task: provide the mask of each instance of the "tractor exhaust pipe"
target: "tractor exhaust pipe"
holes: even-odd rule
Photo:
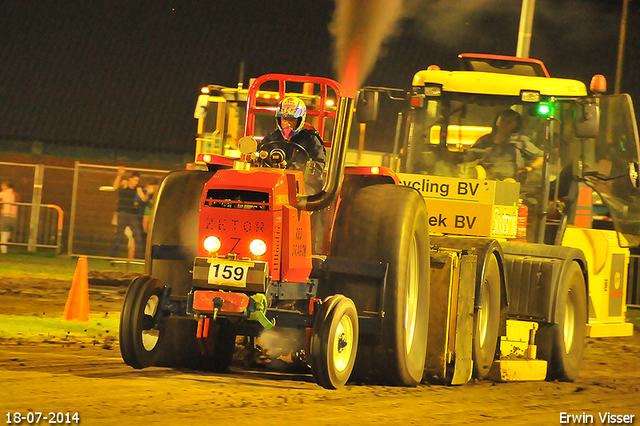
[[[339,99],[333,131],[333,143],[331,149],[331,157],[327,173],[327,177],[322,189],[319,193],[312,195],[298,195],[297,200],[298,208],[302,210],[311,211],[320,210],[330,205],[335,199],[341,188],[343,178],[346,159],[346,155],[349,139],[353,114],[352,112],[355,99],[344,97]]]

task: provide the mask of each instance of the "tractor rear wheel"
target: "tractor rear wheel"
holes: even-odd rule
[[[429,290],[430,264],[428,222],[425,202],[421,195],[412,188],[387,184],[367,186],[358,190],[353,196],[343,200],[338,211],[329,255],[353,260],[388,265],[383,298],[371,301],[383,289],[356,281],[341,283],[340,292],[353,299],[359,312],[383,309],[381,336],[361,336],[354,374],[357,380],[399,386],[415,386],[422,381],[425,365],[429,308]]]
[[[145,270],[171,288],[171,296],[185,297],[191,289],[193,282],[192,270],[195,257],[198,251],[198,222],[200,201],[204,185],[215,173],[211,171],[188,170],[170,172],[164,180],[156,196],[148,238],[149,243],[146,251]],[[155,363],[156,366],[199,368],[205,368],[206,362],[201,352],[196,336],[198,322],[189,318],[176,318],[168,317],[164,319],[163,331],[164,335],[163,344]]]
[[[358,344],[359,330],[357,311],[352,300],[341,295],[334,295],[327,297],[316,313],[313,326],[310,345],[310,361],[312,374],[319,385],[327,389],[336,389],[343,386],[349,379],[355,362]]]
[[[587,316],[587,299],[585,281],[581,267],[573,260],[570,265],[565,269],[561,277],[556,297],[555,308],[556,324],[542,324],[539,329],[536,338],[539,356],[548,361],[547,380],[573,381],[577,378],[583,360],[586,332]]]

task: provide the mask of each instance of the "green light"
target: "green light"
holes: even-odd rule
[[[541,103],[538,107],[538,113],[541,115],[545,116],[550,115],[552,110],[550,105],[545,103]]]

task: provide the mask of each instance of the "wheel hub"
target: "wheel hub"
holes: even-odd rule
[[[148,300],[145,307],[144,314],[143,327],[145,327],[142,331],[142,343],[145,350],[150,351],[154,349],[159,339],[159,330],[150,328],[153,323],[153,318],[155,317],[159,303],[159,299],[157,295],[152,295]]]
[[[341,333],[338,337],[338,341],[337,346],[338,352],[341,353],[348,344],[348,343],[345,337],[345,333]]]
[[[347,367],[351,358],[352,348],[351,342],[353,341],[354,333],[353,325],[349,317],[345,316],[339,322],[335,331],[332,354],[333,364],[337,371],[344,371]]]

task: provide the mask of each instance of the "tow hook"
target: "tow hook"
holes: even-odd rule
[[[214,297],[212,301],[213,303],[213,318],[214,322],[216,320],[218,311],[221,309],[224,301],[224,299],[220,297]]]

